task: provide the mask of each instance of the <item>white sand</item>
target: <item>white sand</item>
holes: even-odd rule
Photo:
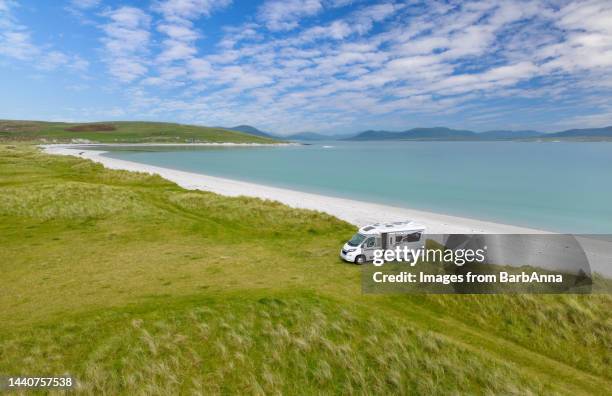
[[[102,155],[106,152],[87,149],[87,145],[43,145],[43,149],[48,153],[53,154],[70,155],[90,159],[112,169],[119,169],[157,174],[176,183],[184,188],[209,191],[228,196],[248,196],[279,201],[292,207],[317,210],[330,214],[353,224],[360,226],[370,223],[406,220],[412,220],[424,225],[430,234],[462,234],[481,233],[518,234],[541,233],[545,231],[461,217],[451,216],[416,210],[309,193],[210,176],[106,157]],[[220,144],[199,144],[201,145],[216,145]]]
[[[178,184],[183,188],[209,191],[228,196],[248,196],[279,201],[292,207],[316,210],[330,214],[360,227],[370,223],[406,220],[413,220],[425,226],[429,234],[468,234],[479,233],[502,234],[527,234],[550,233],[546,231],[472,219],[359,201],[309,193],[187,172],[106,157],[102,155],[106,151],[98,151],[81,144],[73,145],[46,145],[40,146],[49,154],[69,155],[88,159],[102,164],[107,168],[141,172],[159,175]],[[607,276],[612,276],[612,241],[589,238],[577,237],[587,255],[592,269]],[[248,146],[253,144],[221,144],[232,146]],[[216,146],[220,144],[198,144]]]

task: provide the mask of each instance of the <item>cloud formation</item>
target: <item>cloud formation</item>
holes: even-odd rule
[[[54,70],[60,68],[65,68],[73,71],[84,72],[89,67],[89,62],[78,55],[69,54],[55,49],[50,45],[36,43],[32,38],[32,32],[28,27],[20,23],[14,12],[20,7],[18,2],[11,0],[0,0],[0,57],[10,58],[18,61],[33,65],[34,68],[41,70]]]
[[[13,14],[13,11],[18,7],[17,3],[11,0],[0,0],[0,55],[21,60],[25,60],[33,57],[38,54],[38,49],[31,41],[31,35],[25,26],[19,24]]]
[[[102,61],[112,81],[119,83],[130,106],[130,114],[214,125],[249,123],[280,132],[347,129],[366,127],[401,128],[444,120],[476,128],[514,119],[509,115],[522,110],[526,117],[538,111],[553,114],[561,105],[574,110],[563,119],[555,120],[556,125],[611,119],[611,108],[605,104],[612,91],[612,3],[606,0],[430,1],[265,0],[255,5],[227,0],[155,0],[128,5],[106,4],[100,0],[70,0],[71,6],[96,23],[101,59],[83,59],[56,48],[44,48],[32,40],[32,31],[14,18],[15,0],[0,0],[0,56],[21,60],[46,55],[37,65],[41,70]]]
[[[322,1],[318,0],[266,0],[258,10],[258,17],[265,25],[269,30],[276,31],[282,31],[291,30],[297,27],[301,18],[312,16],[317,14],[323,10],[323,6]]]
[[[135,7],[125,6],[105,12],[104,16],[109,20],[102,26],[105,36],[101,39],[105,50],[105,60],[109,67],[110,74],[122,82],[130,82],[146,74],[148,70],[147,66],[148,62],[147,58],[150,35],[149,31],[151,19],[149,15],[140,9]]]

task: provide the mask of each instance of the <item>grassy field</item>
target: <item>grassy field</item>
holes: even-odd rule
[[[76,139],[105,143],[157,143],[212,142],[259,143],[274,143],[274,140],[244,133],[217,128],[169,123],[151,122],[105,122],[80,124],[74,123],[29,121],[0,120],[0,141],[12,141],[17,140],[47,142],[70,142]]]
[[[69,373],[79,380],[79,391],[88,394],[308,394],[335,393],[378,394],[610,394],[612,390],[612,295],[393,295],[362,295],[359,267],[341,262],[337,256],[340,245],[355,231],[352,226],[322,213],[291,209],[279,203],[248,198],[230,198],[203,192],[188,191],[155,176],[106,169],[82,159],[44,155],[31,145],[0,145],[0,375],[48,375]]]

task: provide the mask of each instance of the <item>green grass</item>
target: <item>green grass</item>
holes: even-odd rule
[[[204,192],[187,191],[156,176],[107,169],[82,159],[44,155],[31,145],[0,145],[0,375],[46,375],[70,373],[78,379],[81,393],[96,394],[274,394],[350,393],[365,394],[409,393],[512,394],[609,394],[612,389],[612,296],[606,295],[362,295],[359,267],[340,262],[337,249],[354,231],[354,227],[323,213],[291,209],[279,203],[248,198],[230,198]]]
[[[182,124],[155,122],[123,122],[77,123],[0,120],[0,142],[4,140],[8,142],[17,140],[53,143],[63,143],[78,140],[88,140],[92,142],[111,143],[178,143],[211,142],[258,143],[273,143],[278,141],[270,139],[239,132],[224,129]],[[102,125],[113,130],[71,131],[70,128],[88,127],[94,129],[105,129],[95,127]]]

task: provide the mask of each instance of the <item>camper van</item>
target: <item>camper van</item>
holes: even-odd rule
[[[346,261],[361,264],[373,260],[375,250],[383,250],[394,249],[398,246],[403,249],[405,245],[410,249],[418,249],[425,243],[425,227],[412,221],[400,221],[388,223],[379,223],[368,225],[361,227],[355,235],[343,245],[339,256]]]

